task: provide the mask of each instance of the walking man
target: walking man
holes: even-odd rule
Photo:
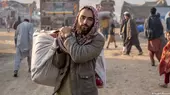
[[[18,72],[20,65],[21,61],[25,58],[27,57],[28,65],[29,69],[28,70],[30,73],[31,61],[31,57],[32,43],[33,27],[33,26],[31,23],[30,24],[28,19],[24,19],[24,23],[23,21],[17,28],[16,33],[17,34],[16,37],[17,41],[16,44],[17,42],[16,49],[15,61],[14,65],[15,63],[14,68],[14,77],[17,77],[18,76]]]
[[[101,29],[104,36],[106,40],[107,41],[109,33],[109,18],[107,17],[103,17],[101,23]]]
[[[162,19],[160,17],[162,16],[160,15],[162,14],[158,13],[156,14],[158,18],[160,18],[162,24],[163,28],[163,33],[160,38],[161,40],[162,49],[165,45],[166,45],[167,41],[165,37],[165,35],[168,33],[164,34],[165,27],[163,26],[165,26]]]
[[[156,10],[157,12],[156,8],[152,7],[154,8],[151,8],[150,13],[151,11],[151,16],[147,19],[146,20],[144,25],[145,27],[145,34],[148,39],[148,47],[150,58],[152,65],[152,66],[156,66],[155,65],[154,55],[156,55],[156,56],[159,62],[160,60],[163,48],[162,43],[161,36],[164,35],[163,31],[163,27],[160,19],[156,14]]]
[[[11,22],[10,16],[8,15],[5,19],[5,21],[7,32],[10,32]]]
[[[115,34],[115,26],[114,22],[112,18],[110,18],[110,23],[109,27],[110,25],[109,30],[109,34],[107,43],[107,47],[106,47],[108,50],[110,43],[114,42],[114,45],[116,49],[118,47],[116,43]],[[111,15],[111,17],[112,17],[112,16]]]
[[[126,47],[126,51],[125,51],[124,55],[129,55],[131,51],[132,45],[135,45],[139,52],[138,56],[139,55],[142,55],[143,54],[142,50],[140,46],[140,43],[138,37],[138,32],[136,27],[136,23],[131,19],[131,16],[129,12],[125,12],[124,15],[125,21],[124,19],[123,24],[121,28],[121,33],[119,34],[123,35],[123,46]]]

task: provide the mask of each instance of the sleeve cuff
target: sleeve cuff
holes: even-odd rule
[[[76,37],[70,36],[69,37],[68,36],[64,42],[65,49],[66,47],[67,49],[70,48],[71,44],[72,46],[74,42],[75,44],[76,39],[74,38]]]

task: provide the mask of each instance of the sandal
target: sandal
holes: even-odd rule
[[[166,84],[159,84],[160,87],[167,88],[169,86]]]

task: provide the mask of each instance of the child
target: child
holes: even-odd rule
[[[167,88],[168,86],[168,84],[170,80],[169,81],[170,73],[170,32],[167,32],[167,38],[168,42],[164,48],[162,54],[159,66],[159,71],[160,75],[164,75],[163,74],[165,75],[164,84],[160,84],[161,87]]]
[[[115,26],[113,22],[111,22],[110,29],[109,30],[108,43],[106,48],[108,49],[110,44],[110,43],[114,42],[115,46],[115,48],[119,47],[116,45],[115,32]]]

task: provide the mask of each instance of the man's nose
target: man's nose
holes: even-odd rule
[[[87,24],[87,19],[88,18],[84,19],[83,24]]]

